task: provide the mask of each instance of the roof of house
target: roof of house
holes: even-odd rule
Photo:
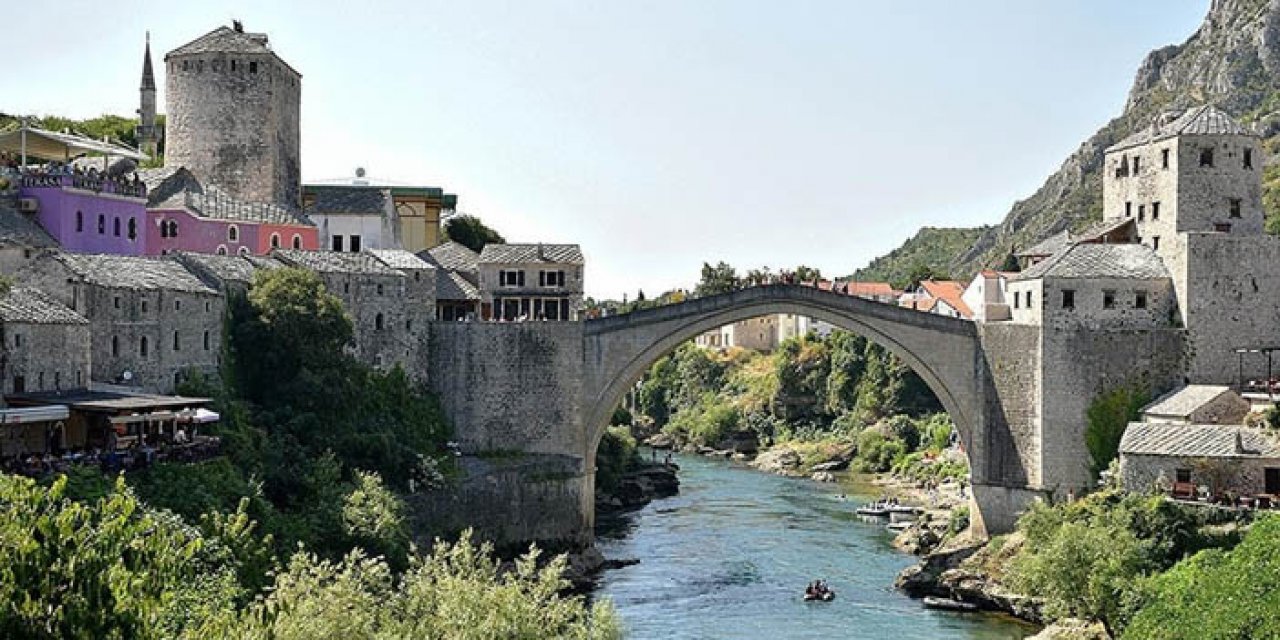
[[[429,269],[434,270],[435,266],[411,252],[399,249],[373,249],[368,252],[386,265],[394,269],[409,270],[422,270]]]
[[[225,26],[220,26],[212,31],[166,53],[166,60],[169,56],[215,53],[273,53],[269,46],[267,35],[262,33],[248,33]]]
[[[872,282],[848,281],[843,284],[843,290],[847,295],[858,296],[892,296],[897,293],[888,282]]]
[[[0,244],[13,244],[35,248],[51,248],[59,246],[57,241],[49,235],[37,221],[5,205],[0,202]]]
[[[271,203],[261,202],[245,202],[212,185],[204,185],[185,167],[166,167],[140,171],[139,176],[148,188],[148,209],[187,209],[199,216],[204,218],[257,223],[315,226],[301,211]]]
[[[393,199],[390,189],[367,186],[343,185],[310,186],[308,194],[314,196],[304,211],[309,214],[359,214],[382,215],[388,208]]]
[[[218,286],[227,281],[246,283],[251,283],[256,272],[266,269],[274,269],[284,267],[281,263],[269,257],[230,255],[218,255],[184,252],[173,254],[181,262],[198,266],[219,281]]]
[[[972,311],[963,300],[964,285],[956,281],[944,280],[922,280],[919,285],[930,297],[942,300],[966,317],[972,317]]]
[[[1049,256],[1061,250],[1069,245],[1071,241],[1069,231],[1064,230],[1049,237],[1030,247],[1016,253],[1015,256],[1022,257]]]
[[[11,323],[46,324],[89,324],[87,319],[38,289],[23,287],[12,287],[4,296],[0,296],[0,321]]]
[[[583,264],[584,257],[578,244],[554,244],[532,243],[518,244],[509,243],[505,244],[486,244],[479,257],[479,263],[521,264],[536,263]]]
[[[1186,417],[1223,394],[1231,392],[1230,388],[1224,385],[1186,385],[1163,395],[1141,409],[1142,413],[1163,416],[1177,416]]]
[[[271,255],[287,263],[321,273],[336,273],[399,276],[403,277],[402,273],[386,265],[369,253],[361,252],[357,253],[324,251],[312,251],[289,249],[275,249]]]
[[[1094,244],[1084,243],[1073,245],[1030,267],[1016,276],[1014,280],[1023,281],[1047,277],[1064,278],[1098,278],[1145,279],[1168,278],[1169,274],[1162,261],[1151,248],[1141,244]]]
[[[1119,150],[1180,135],[1256,135],[1227,114],[1210,103],[1188,109],[1175,119],[1166,114],[1157,116],[1150,125],[1132,134],[1106,150],[1108,152]]]
[[[473,272],[477,271],[480,255],[467,247],[454,241],[446,241],[439,246],[417,253],[419,257],[436,266],[447,270],[468,271]]]
[[[1187,457],[1260,457],[1273,458],[1280,457],[1280,444],[1275,437],[1258,428],[1230,425],[1211,425],[1135,422],[1128,425],[1121,439],[1119,450],[1121,454],[1134,455],[1161,455]]]
[[[146,257],[103,254],[77,254],[58,252],[53,257],[65,265],[85,282],[111,288],[142,290],[164,289],[178,291],[215,294],[216,290],[212,288],[174,259],[166,257]]]
[[[437,300],[456,301],[471,301],[481,299],[478,289],[457,272],[451,270],[437,269],[437,287],[436,296]]]

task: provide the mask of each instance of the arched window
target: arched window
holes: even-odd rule
[[[272,233],[270,237],[270,248],[279,248],[280,244],[281,238],[279,233]]]
[[[224,256],[228,254],[227,249],[225,245],[218,245],[215,252],[218,255]]]
[[[159,221],[160,234],[163,239],[169,237],[168,230],[168,223],[164,220]]]
[[[238,255],[243,256],[249,256],[251,252],[248,247],[242,246],[238,248]]]
[[[237,225],[229,225],[227,231],[227,238],[229,242],[238,242],[239,231]]]
[[[83,215],[82,211],[76,211],[76,232],[83,232]]]
[[[178,224],[176,220],[169,220],[167,224],[168,224],[168,236],[172,238],[178,236]]]
[[[144,358],[148,356],[148,338],[144,336],[140,338],[140,343],[139,350],[140,356]]]
[[[131,217],[128,221],[127,226],[127,238],[130,240],[135,240],[137,237],[137,228],[136,219]]]
[[[294,234],[292,238],[292,249],[302,249],[302,237],[298,234]]]
[[[375,316],[375,330],[382,330],[384,327],[384,318],[383,314],[379,313]]]

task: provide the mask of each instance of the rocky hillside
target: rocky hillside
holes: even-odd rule
[[[1123,112],[1080,145],[1032,196],[1014,204],[1000,225],[978,229],[921,231],[943,231],[949,238],[935,238],[929,243],[942,251],[958,244],[966,248],[956,253],[926,256],[908,248],[919,242],[919,235],[862,271],[887,274],[911,271],[917,263],[947,265],[943,270],[963,279],[984,267],[1001,265],[1009,254],[1064,229],[1079,229],[1101,218],[1103,150],[1131,133],[1146,126],[1159,114],[1211,102],[1255,128],[1265,137],[1266,161],[1264,199],[1268,215],[1268,231],[1280,232],[1280,13],[1280,0],[1212,0],[1209,12],[1199,29],[1181,45],[1172,45],[1150,52],[1138,70]],[[968,245],[961,240],[975,233],[977,238]]]
[[[924,227],[902,245],[888,254],[875,259],[866,267],[857,271],[855,277],[862,281],[888,281],[896,288],[903,288],[917,275],[926,271],[933,277],[951,276],[952,258],[967,251],[981,238],[992,231],[992,227],[964,228],[944,228]]]

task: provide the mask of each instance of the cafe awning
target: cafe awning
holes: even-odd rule
[[[15,408],[0,409],[0,424],[11,425],[64,420],[69,419],[69,409],[65,406],[39,406],[37,407]]]
[[[138,413],[127,415],[113,416],[108,419],[112,425],[125,424],[174,420],[178,416],[174,412],[168,411],[156,411],[158,412]]]
[[[148,159],[147,155],[125,146],[68,133],[60,133],[23,125],[17,129],[0,132],[0,150],[23,156],[23,163],[29,157],[53,161],[64,161],[88,154],[98,154],[132,159],[139,161]]]

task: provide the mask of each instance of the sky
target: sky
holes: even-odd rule
[[[478,216],[512,242],[578,242],[587,256],[586,293],[598,298],[646,295],[695,284],[702,262],[725,261],[740,268],[812,266],[841,277],[901,244],[920,228],[998,224],[1014,201],[1029,196],[1084,139],[1121,111],[1135,72],[1148,51],[1190,37],[1208,9],[1208,0],[969,0],[863,1],[661,0],[623,2],[390,0],[386,2],[237,0],[164,2],[59,0],[55,11],[36,2],[6,9],[7,61],[0,79],[0,112],[78,117],[136,112],[144,34],[150,30],[163,112],[163,54],[237,18],[249,32],[266,32],[276,53],[303,74],[303,181],[347,177],[363,166],[373,178],[440,188],[459,196],[458,211]]]

